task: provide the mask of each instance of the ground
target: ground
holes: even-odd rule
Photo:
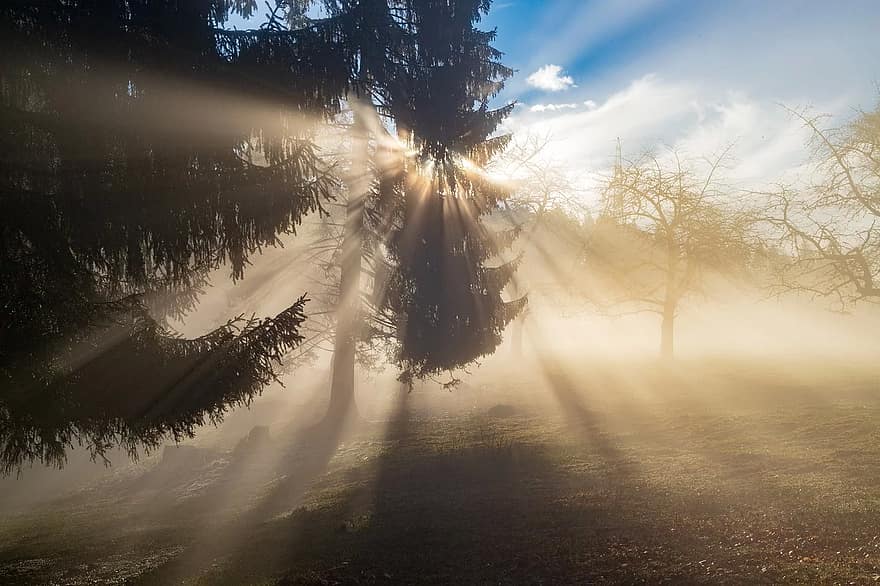
[[[255,428],[232,447],[200,440],[164,450],[52,501],[5,511],[0,519],[0,582],[19,584],[144,583],[244,584],[565,583],[879,583],[880,577],[880,377],[876,369],[850,365],[681,362],[671,367],[647,363],[589,364],[570,359],[540,357],[510,366],[481,369],[451,393],[432,386],[406,393],[382,391],[386,410],[352,432],[289,421]],[[371,391],[366,384],[361,390],[362,403]]]

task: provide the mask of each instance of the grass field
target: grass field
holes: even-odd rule
[[[515,583],[878,583],[880,572],[880,371],[851,365],[680,363],[670,369],[651,364],[592,364],[544,358],[511,367],[485,367],[450,394],[433,386],[406,394],[364,384],[360,398],[378,397],[370,422],[344,435],[328,427],[307,428],[300,417],[253,430],[234,446],[199,438],[180,448],[172,447],[52,501],[4,512],[0,522],[0,582],[13,584],[168,583],[230,584]]]

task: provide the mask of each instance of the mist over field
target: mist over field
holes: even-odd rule
[[[488,0],[80,1],[8,4],[0,14],[0,584],[581,584],[585,583],[870,584],[880,580],[880,227],[880,121],[875,4],[732,3]]]

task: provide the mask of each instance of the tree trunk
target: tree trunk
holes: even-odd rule
[[[336,314],[336,327],[331,374],[331,391],[329,407],[326,418],[336,423],[359,417],[355,401],[355,371],[356,345],[361,329],[361,310],[360,285],[362,258],[362,237],[365,201],[370,183],[368,167],[368,146],[365,125],[361,114],[355,108],[352,132],[352,155],[351,168],[347,180],[348,201],[346,207],[346,219],[344,224],[339,298]]]
[[[667,269],[664,301],[661,326],[661,339],[660,352],[662,361],[672,361],[674,356],[674,322],[677,305],[680,295],[680,290],[676,285],[680,263],[679,249],[672,235],[667,232]]]
[[[523,340],[524,336],[525,322],[528,316],[528,308],[525,308],[514,320],[512,324],[512,332],[511,345],[512,353],[515,358],[520,358],[524,356],[523,347]],[[515,277],[512,281],[512,297],[515,299],[519,297],[521,292],[521,286]]]
[[[662,314],[660,351],[662,359],[668,361],[672,360],[674,356],[674,331],[675,305],[667,303]]]
[[[519,358],[523,357],[523,340],[525,316],[518,316],[515,320],[513,324],[512,341],[511,339],[512,347],[512,353],[515,358]]]

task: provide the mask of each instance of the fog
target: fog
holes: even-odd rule
[[[667,369],[698,383],[702,372],[717,373],[743,369],[754,378],[797,385],[806,382],[821,389],[823,376],[835,382],[848,376],[876,376],[877,332],[880,314],[876,306],[860,306],[846,313],[831,311],[827,305],[804,296],[779,297],[749,285],[717,284],[711,299],[695,299],[686,304],[677,323],[676,363],[664,366],[658,356],[659,316],[642,313],[609,316],[572,292],[575,287],[588,287],[589,275],[583,275],[581,284],[572,283],[572,273],[554,277],[537,259],[536,244],[525,244],[526,252],[519,279],[533,283],[527,320],[509,328],[498,351],[469,368],[460,385],[444,390],[442,380],[418,382],[411,392],[422,418],[446,418],[489,413],[494,408],[509,407],[552,420],[559,415],[551,384],[540,374],[548,361],[596,380],[639,378],[634,373]],[[230,452],[254,430],[265,426],[272,437],[319,422],[326,406],[332,354],[323,348],[313,348],[309,359],[284,372],[279,382],[268,386],[249,406],[234,409],[218,424],[207,424],[195,430],[195,438],[178,443],[170,440],[157,448],[142,451],[134,460],[124,450],[114,449],[95,461],[83,447],[72,449],[62,470],[33,464],[0,481],[4,510],[18,514],[43,507],[54,499],[104,487],[125,478],[135,478],[160,465],[176,445],[193,446],[219,453]],[[282,247],[270,248],[254,259],[246,278],[233,282],[228,265],[211,273],[211,284],[199,299],[198,311],[173,324],[176,330],[189,337],[199,336],[238,314],[274,315],[288,305],[292,297],[318,289],[319,283],[307,269],[320,218],[307,219],[300,234],[284,238]],[[385,426],[392,422],[394,406],[402,391],[394,365],[379,364],[358,373],[356,399],[365,420]],[[653,410],[664,394],[678,391],[660,386],[640,409]],[[591,401],[615,401],[619,388],[591,397]],[[572,266],[575,257],[556,256],[560,266]],[[513,327],[523,328],[521,348],[514,341]],[[707,388],[706,401],[712,401],[712,391]],[[837,388],[826,391],[831,401]],[[318,328],[327,322],[315,320]]]
[[[877,95],[805,80],[797,55],[823,45],[870,50],[861,5],[825,17],[834,27],[817,34],[824,8],[798,7],[798,15],[735,4],[747,17],[723,30],[781,31],[766,66],[794,68],[772,74],[710,38],[723,8],[636,3],[624,10],[606,4],[397,0],[337,2],[73,2],[0,8],[0,584],[174,584],[871,583],[880,580],[880,361],[880,107]],[[829,78],[862,88],[861,56]],[[802,94],[768,94],[790,78]],[[858,39],[840,39],[844,20]]]

